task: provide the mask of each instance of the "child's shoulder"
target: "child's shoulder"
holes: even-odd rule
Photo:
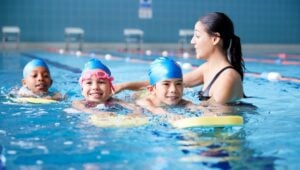
[[[147,89],[142,89],[138,91],[134,93],[133,92],[132,98],[135,100],[137,100],[145,98],[149,96],[150,95]]]
[[[39,97],[39,96],[35,94],[30,90],[26,87],[24,86],[22,86],[19,90],[18,89],[16,93],[17,97]]]
[[[125,102],[127,101],[122,100],[122,99],[110,97],[104,104],[108,106],[115,104],[127,103]]]
[[[135,99],[136,104],[138,104],[140,106],[156,106],[155,100],[156,99],[151,96],[147,96],[136,100]]]
[[[64,99],[65,97],[65,96],[58,92],[51,92],[51,91],[44,93],[37,94],[32,92],[31,90],[24,86],[23,86],[18,90],[16,90],[15,95],[16,93],[16,97],[26,97],[39,98],[43,98],[48,99],[55,100],[59,101]]]

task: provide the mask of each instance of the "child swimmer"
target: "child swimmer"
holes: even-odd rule
[[[163,108],[165,106],[180,106],[188,108],[192,110],[197,109],[197,106],[193,104],[193,103],[182,98],[183,96],[183,88],[184,90],[183,82],[182,71],[180,66],[173,60],[169,58],[165,57],[159,57],[150,64],[149,72],[148,73],[150,86],[148,86],[148,92],[144,97],[137,100],[136,101],[137,104],[142,107],[157,115],[163,115],[171,119],[178,119],[183,117],[181,116],[170,113]]]
[[[17,97],[26,97],[41,98],[55,100],[60,100],[64,99],[64,96],[57,92],[50,92],[48,91],[51,86],[53,82],[52,78],[51,77],[50,71],[46,63],[41,59],[33,59],[24,66],[23,72],[22,87],[18,90],[17,95]]]
[[[138,107],[133,104],[127,103],[124,101],[111,97],[114,90],[112,83],[114,78],[111,76],[111,72],[107,66],[103,64],[100,60],[96,59],[90,59],[85,65],[80,78],[79,83],[82,89],[82,94],[85,98],[81,100],[77,100],[73,101],[72,106],[76,109],[82,111],[86,113],[99,114],[102,116],[114,116],[117,114],[109,110],[109,107],[113,105],[119,105],[132,111],[131,115],[136,116],[141,115],[141,111],[139,107]]]

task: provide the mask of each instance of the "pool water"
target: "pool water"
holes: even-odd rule
[[[246,76],[244,81],[246,95],[251,96],[243,101],[254,105],[258,108],[238,109],[240,115],[244,117],[245,123],[243,127],[177,129],[171,126],[165,121],[153,117],[148,125],[131,128],[100,128],[88,123],[88,115],[75,113],[69,111],[72,100],[82,98],[78,81],[79,76],[85,62],[96,53],[86,56],[64,55],[42,51],[30,51],[22,54],[16,53],[1,53],[0,60],[1,89],[0,104],[0,151],[1,155],[0,168],[15,169],[149,169],[153,170],[168,169],[297,169],[300,165],[299,161],[300,153],[300,105],[299,83],[284,81],[270,81],[256,77]],[[9,100],[6,95],[11,89],[21,86],[22,70],[25,64],[33,58],[44,58],[49,65],[54,82],[51,91],[59,91],[69,97],[64,101],[52,104],[25,104],[15,103]],[[121,57],[114,60],[105,60],[105,57],[97,55],[106,64],[110,67],[115,79],[114,83],[147,79],[148,62],[131,62],[134,57],[150,62],[154,57],[115,53],[114,55]],[[273,71],[278,72],[285,76],[296,77],[300,78],[299,66],[261,63],[246,63],[247,71],[260,73]],[[195,96],[199,88],[185,89],[185,98],[198,102]],[[115,97],[125,99],[130,98],[131,92],[125,91]],[[177,59],[183,62],[190,62],[195,65],[202,63],[193,59]]]

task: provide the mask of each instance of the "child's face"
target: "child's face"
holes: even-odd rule
[[[175,105],[179,103],[181,101],[183,93],[183,84],[182,79],[166,79],[168,80],[164,80],[157,83],[156,84],[154,88],[154,92],[156,97],[160,103],[163,103],[167,105]]]
[[[37,94],[43,93],[47,93],[49,88],[51,87],[52,81],[49,71],[46,68],[42,67],[36,67],[22,80],[23,86],[25,86],[34,93]]]
[[[112,92],[111,89],[111,85],[109,80],[105,79],[100,79],[94,76],[92,76],[92,77],[83,81],[81,87],[82,85],[82,94],[87,101],[99,103],[103,103],[107,101],[110,97]]]

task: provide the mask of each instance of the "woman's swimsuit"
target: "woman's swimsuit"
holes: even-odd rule
[[[227,69],[234,69],[234,67],[232,66],[229,66],[225,67],[218,72],[213,78],[211,82],[209,84],[205,90],[201,89],[203,90],[199,91],[198,96],[200,101],[202,100],[206,100],[210,99],[211,96],[209,96],[209,92],[211,87],[216,80],[220,75],[221,73]]]

